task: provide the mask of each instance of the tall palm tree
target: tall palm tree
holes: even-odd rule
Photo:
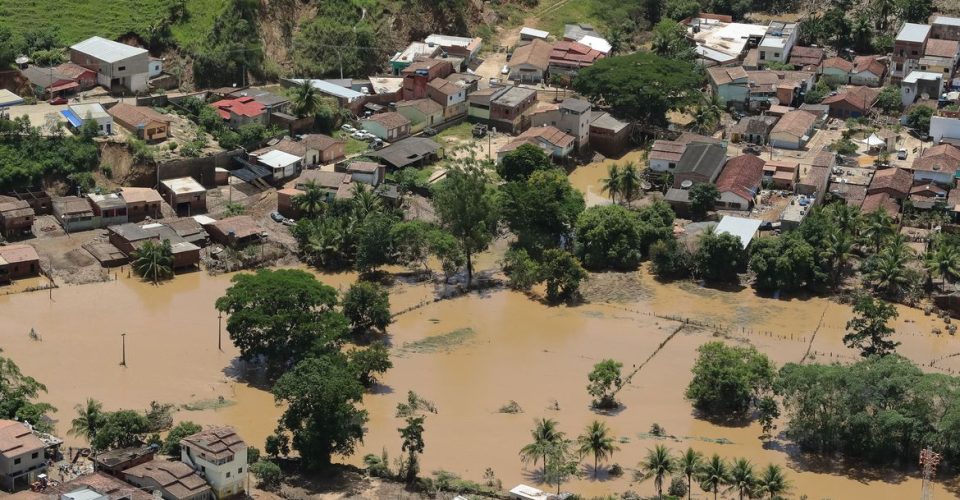
[[[937,276],[941,278],[941,289],[945,286],[948,281],[952,281],[960,275],[960,252],[952,245],[946,244],[941,241],[937,245],[936,250],[927,254],[925,261],[925,266],[931,276]]]
[[[714,500],[717,499],[719,488],[729,483],[729,469],[727,464],[718,454],[714,454],[704,465],[699,474],[699,481],[702,489],[709,492],[712,491],[714,495]]]
[[[581,455],[593,455],[595,463],[594,466],[594,477],[596,478],[598,474],[598,465],[600,460],[606,460],[610,458],[615,451],[619,451],[614,439],[611,435],[608,427],[602,422],[595,420],[585,428],[584,433],[578,437],[579,451]]]
[[[632,202],[639,194],[641,181],[636,164],[632,162],[628,162],[620,168],[620,194],[623,200],[628,204]]]
[[[323,214],[326,208],[325,195],[317,184],[311,180],[304,185],[303,194],[295,196],[292,200],[295,207],[307,218],[315,218]]]
[[[686,477],[687,483],[688,499],[692,499],[692,480],[700,471],[704,464],[703,455],[689,447],[679,458],[677,472]]]
[[[92,444],[97,433],[105,421],[105,415],[102,408],[102,403],[92,398],[88,398],[85,404],[79,404],[74,407],[78,415],[71,422],[71,427],[68,433],[75,436],[82,437]]]
[[[867,280],[890,297],[897,297],[910,286],[911,280],[909,271],[907,267],[909,256],[909,251],[898,250],[898,246],[889,246],[877,255],[871,258],[868,264],[869,270],[866,275]]]
[[[546,458],[554,445],[562,440],[565,434],[557,429],[557,422],[552,419],[544,419],[537,420],[535,428],[530,432],[534,441],[520,449],[520,454],[523,462],[532,462],[535,467],[539,460],[543,460],[544,465],[546,465]]]
[[[608,169],[608,176],[600,181],[602,182],[601,192],[609,194],[612,202],[616,203],[617,196],[620,194],[621,188],[621,183],[622,175],[620,166],[616,164],[611,164]]]
[[[301,118],[317,114],[322,104],[321,96],[317,90],[309,80],[305,80],[294,88],[292,97],[291,98],[292,110],[297,117]]]
[[[878,210],[868,215],[863,232],[863,236],[866,243],[870,245],[875,254],[879,252],[888,238],[895,234],[895,228],[892,220],[888,214],[883,210]]]
[[[849,234],[854,235],[858,233],[862,222],[860,210],[858,207],[843,203],[841,204],[834,204],[829,207],[829,215],[840,231]],[[883,216],[887,216],[887,220],[890,220],[885,211],[879,211]]]
[[[162,244],[154,241],[147,241],[138,249],[134,251],[133,255],[134,259],[132,266],[137,273],[145,279],[151,280],[155,285],[160,280],[173,275],[173,259],[172,248],[170,240],[163,240]]]
[[[825,260],[831,273],[832,281],[834,286],[838,285],[852,253],[852,242],[850,236],[846,233],[839,230],[835,230],[827,235],[824,246],[820,253],[820,257]]]
[[[381,212],[383,208],[383,204],[380,198],[373,191],[361,183],[354,183],[352,192],[353,196],[352,203],[354,214],[357,221],[362,222],[371,214]]]
[[[729,487],[727,491],[737,491],[739,495],[739,499],[743,500],[745,496],[749,496],[755,488],[756,480],[754,468],[751,462],[744,458],[737,458],[734,462],[729,475]]]
[[[782,469],[779,465],[769,464],[762,472],[760,476],[757,480],[757,489],[756,493],[763,495],[768,495],[768,498],[772,500],[779,497],[790,490],[790,485]]]
[[[639,470],[635,476],[635,480],[642,481],[650,478],[654,478],[655,486],[658,494],[658,498],[662,498],[663,480],[677,469],[678,463],[676,459],[670,454],[670,450],[664,445],[658,444],[652,450],[648,449],[647,457],[639,464]]]

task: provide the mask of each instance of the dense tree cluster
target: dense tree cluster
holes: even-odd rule
[[[729,346],[719,341],[713,341],[700,346],[698,350],[699,354],[693,368],[693,377],[686,391],[686,397],[693,402],[694,407],[702,411],[710,417],[723,420],[741,418],[758,406],[760,400],[769,396],[776,380],[776,368],[767,357],[752,347]]]
[[[51,136],[42,134],[40,128],[32,127],[27,117],[19,117],[12,120],[0,119],[0,191],[27,187],[39,184],[45,176],[54,176],[59,179],[68,179],[94,170],[99,163],[99,151],[93,140],[97,132],[89,127],[82,127],[78,135],[67,135],[58,127]]]
[[[194,52],[193,71],[197,84],[206,87],[242,85],[248,83],[247,73],[262,76],[265,58],[259,30],[259,13],[260,3],[256,0],[228,0],[221,14],[217,16],[211,29],[201,44]]]

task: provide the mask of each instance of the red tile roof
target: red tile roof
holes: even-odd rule
[[[562,41],[555,43],[549,57],[550,64],[558,64],[564,66],[569,66],[584,67],[592,65],[595,61],[603,57],[603,53],[598,51],[578,42]]]
[[[564,148],[573,143],[575,139],[572,135],[567,134],[556,127],[552,126],[544,126],[540,127],[532,127],[520,134],[519,138],[534,138],[541,139],[557,147]]]
[[[893,198],[887,193],[881,192],[868,195],[864,198],[861,204],[861,212],[865,214],[871,213],[881,209],[887,212],[892,217],[896,217],[899,212],[899,206],[894,198]]]
[[[868,72],[879,77],[884,75],[886,71],[886,64],[878,58],[880,56],[870,55],[858,56],[854,58],[852,72],[857,73],[864,72]]]
[[[880,91],[879,89],[861,86],[850,87],[834,95],[826,97],[821,103],[828,105],[843,104],[862,111],[867,111],[872,108],[873,104],[875,103]]]
[[[517,47],[514,51],[508,66],[511,68],[526,64],[538,69],[544,71],[548,68],[553,48],[551,44],[539,39],[534,39],[528,44]]]
[[[399,128],[410,124],[410,121],[402,115],[396,112],[387,112],[385,113],[375,114],[362,120],[365,121],[373,121],[383,126],[388,130]]]
[[[928,39],[924,56],[951,58],[955,57],[960,49],[960,42],[954,40],[932,39]]]
[[[824,57],[824,49],[815,47],[794,46],[791,50],[789,60],[790,64],[797,66],[807,66],[809,65],[816,66],[820,64]]]
[[[747,200],[752,200],[761,182],[765,161],[755,155],[745,154],[728,160],[716,182],[717,189],[721,192],[731,192]]]
[[[259,116],[265,112],[264,106],[251,97],[240,97],[242,98],[220,100],[211,104],[217,111],[224,120],[229,120],[232,113],[240,116],[253,117]]]
[[[26,244],[14,245],[0,246],[0,259],[4,260],[9,263],[13,263],[38,261],[39,257],[34,247]]]
[[[920,157],[915,159],[912,166],[914,170],[929,171],[941,171],[949,173],[955,173],[960,167],[960,149],[950,144],[943,144],[927,149]]]
[[[844,72],[849,72],[854,69],[854,64],[844,59],[837,57],[832,57],[824,60],[821,64],[821,69],[830,68],[834,68],[839,69]]]
[[[872,194],[881,190],[888,190],[900,195],[900,197],[904,197],[911,191],[911,187],[913,180],[911,173],[905,170],[897,168],[890,168],[876,171],[868,188],[868,193]]]

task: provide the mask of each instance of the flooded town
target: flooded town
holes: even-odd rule
[[[960,291],[960,6],[933,0],[865,0],[827,3],[567,0],[360,0],[291,2],[160,0],[63,4],[40,0],[0,8],[0,492],[13,500],[378,499],[848,499],[960,498]]]

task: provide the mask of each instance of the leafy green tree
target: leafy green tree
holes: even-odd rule
[[[780,409],[775,399],[770,396],[763,396],[757,403],[757,408],[758,420],[761,425],[763,436],[769,436],[775,427],[775,421],[780,415]]]
[[[728,491],[737,491],[740,500],[743,500],[745,496],[750,497],[756,485],[756,480],[754,467],[749,460],[742,458],[737,458],[732,465],[729,476],[729,486]]]
[[[389,240],[392,231],[398,220],[394,215],[375,211],[362,219],[357,230],[357,236],[355,262],[355,268],[362,273],[375,273],[380,267],[394,263],[393,242]]]
[[[97,432],[90,445],[97,450],[105,450],[137,446],[143,442],[143,438],[149,431],[150,424],[145,415],[132,410],[121,410],[114,412],[106,413],[103,425]]]
[[[509,182],[502,188],[500,209],[503,219],[518,238],[518,244],[537,255],[543,249],[557,247],[563,238],[569,236],[578,217],[585,207],[583,195],[572,186],[566,175],[558,169],[535,171],[523,181]]]
[[[842,340],[847,347],[860,349],[862,357],[867,357],[875,355],[884,356],[893,352],[900,343],[888,339],[895,331],[887,323],[898,316],[896,309],[892,304],[874,298],[867,294],[860,294],[855,301],[853,309],[855,317],[847,322],[846,327],[847,331]]]
[[[693,59],[694,52],[686,36],[686,28],[678,22],[672,19],[663,19],[653,27],[653,40],[651,44],[652,51],[657,55],[668,59],[689,60]]]
[[[907,116],[907,125],[920,132],[924,135],[929,134],[930,120],[934,111],[932,108],[925,106],[916,106],[911,109]]]
[[[431,233],[429,240],[429,245],[431,253],[437,257],[441,264],[441,267],[445,277],[444,284],[465,265],[466,259],[459,242],[452,234],[442,230],[438,230]]]
[[[671,453],[667,447],[661,444],[657,444],[653,449],[648,449],[645,459],[639,464],[635,479],[641,481],[653,478],[658,498],[663,498],[663,481],[665,477],[669,477],[672,473],[676,471],[678,465],[677,460]]]
[[[771,390],[776,379],[776,372],[773,364],[768,358],[753,347],[727,346],[718,340],[702,344],[698,349],[698,357],[692,369],[693,377],[685,393],[687,399],[691,400],[696,408],[709,416],[724,418],[737,418],[747,415],[759,399]]]
[[[78,415],[71,422],[71,427],[68,433],[75,436],[82,437],[90,444],[94,440],[99,430],[105,423],[106,416],[102,408],[102,403],[92,398],[88,398],[83,406],[79,404],[74,407]]]
[[[379,28],[369,21],[361,20],[364,16],[358,9],[354,9],[352,3],[333,3],[325,4],[322,14],[302,24],[293,39],[292,48],[292,58],[293,64],[300,74],[314,75],[318,77],[347,77],[374,74],[382,68],[390,54],[390,48],[393,43],[391,35],[386,24]]]
[[[671,19],[677,21],[689,18],[696,17],[699,13],[701,9],[701,3],[696,0],[666,0],[664,3],[663,16]]]
[[[541,272],[540,265],[532,258],[524,248],[512,248],[506,252],[504,259],[503,268],[508,280],[509,286],[513,289],[524,292],[528,291],[535,285],[541,281]]]
[[[635,269],[641,261],[644,226],[637,213],[618,205],[594,206],[586,210],[578,217],[575,229],[575,243],[574,252],[587,268],[592,269],[611,268],[621,270]]]
[[[0,356],[0,418],[10,420],[18,420],[28,422],[37,430],[45,432],[54,432],[46,414],[57,410],[51,405],[46,403],[34,401],[41,393],[48,391],[45,386],[32,377],[23,375],[18,366],[12,359]]]
[[[875,106],[887,114],[892,114],[900,111],[901,107],[901,97],[900,88],[890,85],[884,87],[878,95]]]
[[[570,478],[578,475],[580,466],[580,456],[571,440],[565,439],[560,439],[551,444],[548,449],[544,470],[544,480],[549,484],[553,483],[557,485],[557,493],[559,496],[562,484]]]
[[[693,267],[691,254],[675,238],[668,238],[656,242],[651,245],[649,251],[649,255],[652,265],[652,271],[658,278],[665,279],[681,279],[689,277]]]
[[[698,480],[702,489],[709,492],[713,492],[715,500],[717,499],[719,488],[729,483],[730,474],[728,464],[717,454],[713,454],[700,471],[698,475]]]
[[[267,437],[265,441],[265,452],[271,457],[276,458],[280,456],[286,456],[290,453],[289,444],[289,436],[283,433],[283,429],[280,427],[272,434]]]
[[[669,497],[682,499],[688,495],[688,486],[686,481],[681,477],[675,476],[671,478],[667,493]]]
[[[357,377],[361,384],[366,388],[371,388],[376,381],[376,375],[384,373],[394,366],[389,358],[389,350],[384,342],[373,342],[369,347],[362,349],[356,349],[348,353],[350,367],[357,373]]]
[[[258,482],[257,484],[258,488],[266,490],[274,490],[281,484],[283,476],[282,471],[274,461],[261,460],[249,466],[249,472],[255,476]]]
[[[215,19],[213,25],[194,54],[193,70],[198,86],[207,87],[238,85],[244,85],[247,80],[247,72],[259,73],[263,69],[264,53],[258,28],[259,12],[259,2],[252,0],[228,0],[224,8]]]
[[[424,429],[423,425],[425,416],[410,416],[406,418],[406,426],[398,429],[402,439],[402,451],[408,453],[408,458],[405,467],[405,479],[408,484],[412,484],[416,481],[419,468],[417,455],[422,454],[424,447],[423,433]]]
[[[594,365],[593,369],[588,376],[589,383],[587,387],[588,393],[594,398],[593,407],[601,409],[608,409],[617,407],[619,404],[615,398],[615,394],[622,387],[623,383],[621,376],[621,372],[623,364],[612,359],[606,359]]]
[[[328,354],[318,357],[307,358],[279,378],[272,390],[277,404],[285,404],[286,408],[280,419],[279,429],[292,435],[292,447],[299,453],[303,465],[310,470],[330,466],[332,454],[351,455],[357,443],[361,441],[365,431],[364,426],[368,419],[366,411],[356,407],[362,400],[363,388],[342,354]]]
[[[325,212],[326,206],[326,196],[317,184],[312,180],[306,183],[303,189],[303,193],[293,197],[292,203],[303,216],[309,218],[316,218],[320,216]]]
[[[829,83],[826,79],[822,79],[815,84],[813,88],[806,93],[804,97],[804,102],[808,104],[816,104],[821,102],[832,90]]]
[[[183,421],[171,429],[164,440],[162,448],[162,452],[167,455],[174,456],[180,456],[181,449],[180,446],[180,441],[184,438],[202,431],[202,427],[191,421]]]
[[[577,442],[579,446],[579,451],[582,456],[592,455],[594,459],[594,478],[596,478],[599,472],[599,462],[608,460],[612,457],[613,453],[619,450],[609,428],[601,421],[595,420],[587,426],[582,434],[578,437]]]
[[[702,453],[694,450],[689,446],[686,451],[678,457],[676,472],[684,476],[686,479],[687,492],[688,500],[692,499],[692,479],[699,474],[704,465],[704,458]]]
[[[546,294],[548,302],[555,303],[572,299],[578,295],[580,282],[589,276],[574,256],[566,251],[558,249],[549,249],[543,253],[543,261],[540,265],[540,276],[546,283]]]
[[[774,464],[769,464],[762,471],[760,475],[757,479],[756,492],[761,495],[767,495],[770,500],[781,497],[789,491],[790,487],[782,468],[778,465]]]
[[[547,456],[551,447],[556,443],[564,439],[565,434],[557,428],[557,422],[551,419],[544,418],[535,421],[535,427],[531,432],[532,442],[521,448],[520,453],[521,458],[524,463],[533,463],[535,467],[537,462],[542,460],[546,468]]]
[[[603,103],[610,106],[614,114],[630,121],[653,125],[666,125],[666,112],[672,109],[682,109],[700,99],[699,90],[703,77],[692,62],[661,57],[655,54],[641,51],[630,54],[603,58],[591,66],[581,70],[573,82],[573,88],[594,103]]]
[[[374,328],[384,332],[386,328],[392,321],[392,317],[390,312],[389,293],[379,284],[367,281],[360,281],[350,286],[343,299],[343,313],[350,322],[355,332],[365,332]]]
[[[496,167],[497,173],[507,182],[523,181],[530,177],[534,172],[544,170],[548,171],[553,170],[559,170],[553,164],[548,156],[540,147],[530,144],[523,144],[505,155]]]
[[[752,244],[749,265],[750,270],[756,274],[756,287],[761,290],[770,291],[780,290],[787,291],[797,290],[805,286],[817,284],[825,277],[819,276],[820,266],[814,248],[795,233],[791,233],[783,237],[778,238],[766,237],[758,239]]]
[[[498,218],[496,193],[493,187],[489,185],[482,166],[474,162],[469,162],[465,165],[450,169],[445,179],[439,183],[434,192],[433,203],[441,226],[458,240],[462,252],[465,257],[467,270],[467,287],[471,287],[473,272],[473,255],[487,248],[495,235]]]
[[[152,281],[155,284],[162,280],[173,276],[173,258],[172,247],[170,241],[165,239],[162,243],[151,241],[147,241],[140,246],[133,254],[133,261],[132,266],[135,272],[145,279]]]
[[[270,376],[276,376],[311,353],[325,352],[339,346],[349,329],[347,319],[335,307],[337,303],[337,290],[322,283],[309,273],[298,270],[274,270],[262,269],[253,274],[237,274],[230,280],[233,284],[216,303],[216,309],[230,314],[226,327],[231,339],[240,351],[241,358],[249,362],[262,361]]]
[[[428,269],[427,263],[430,253],[429,242],[431,234],[436,229],[428,223],[417,220],[401,221],[393,225],[388,239],[392,242],[398,263],[405,265],[417,273]]]
[[[714,209],[716,203],[720,198],[720,194],[715,185],[710,183],[697,183],[689,191],[689,199],[692,212],[699,217],[705,216],[707,212]]]
[[[900,0],[897,2],[901,18],[904,22],[921,23],[926,22],[933,10],[933,4],[932,0]]]
[[[713,231],[704,231],[698,239],[698,247],[693,257],[694,267],[698,275],[709,282],[737,282],[737,273],[744,267],[747,261],[746,254],[738,237],[728,233],[717,234]]]

